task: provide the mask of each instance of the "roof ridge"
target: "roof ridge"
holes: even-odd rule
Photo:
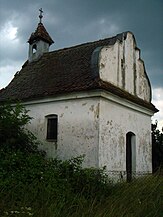
[[[50,54],[57,52],[59,52],[72,49],[79,48],[83,46],[92,45],[96,43],[98,43],[109,40],[111,41],[112,40],[117,39],[121,40],[119,39],[123,38],[124,35],[124,38],[129,31],[125,31],[127,32],[123,32],[109,38],[105,38],[93,41],[87,42],[81,44],[77,44],[70,47],[61,48],[57,50],[51,51],[47,53],[45,53],[45,55]]]

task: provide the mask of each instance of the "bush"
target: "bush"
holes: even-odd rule
[[[30,122],[31,118],[28,114],[28,110],[26,110],[24,106],[18,103],[14,107],[9,104],[5,104],[0,106],[0,147],[2,152],[2,148],[6,150],[6,149],[15,150],[21,150],[27,153],[28,152],[36,152],[37,150],[37,141],[33,134],[26,129],[25,126]]]
[[[55,159],[47,159],[37,153],[26,153],[20,150],[9,152],[4,155],[0,154],[1,163],[0,166],[0,174],[1,178],[0,183],[0,202],[1,200],[0,208],[3,212],[7,210],[15,210],[20,212],[20,207],[35,207],[36,210],[40,209],[40,207],[44,207],[44,211],[49,208],[52,204],[57,206],[59,210],[63,213],[62,206],[66,207],[65,206],[73,201],[73,210],[71,207],[71,212],[73,212],[75,207],[80,205],[78,203],[85,203],[89,199],[91,202],[96,196],[98,201],[102,194],[106,193],[103,188],[107,189],[105,184],[103,175],[102,171],[93,169],[82,169],[82,157],[72,159],[68,161],[62,161]],[[50,214],[43,214],[46,216],[50,216]],[[4,213],[0,213],[1,217],[2,215]],[[80,202],[78,200],[79,198]]]
[[[152,167],[153,173],[160,172],[161,172],[161,171],[163,167],[163,127],[162,130],[162,134],[158,128],[157,130],[157,120],[156,123],[151,125],[152,131]]]
[[[78,156],[80,157],[73,158],[69,160],[65,161],[57,161],[56,159],[52,161],[52,164],[60,175],[60,179],[62,179],[66,180],[69,185],[70,188],[71,186],[71,191],[76,194],[81,194],[86,198],[93,198],[94,196],[102,198],[102,196],[106,196],[109,192],[109,187],[108,189],[109,184],[110,186],[113,185],[109,181],[108,177],[106,173],[105,168],[101,169],[93,168],[82,168],[82,163],[84,159],[84,156]]]

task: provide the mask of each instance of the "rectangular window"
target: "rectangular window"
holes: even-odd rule
[[[48,115],[47,117],[46,115],[47,121],[47,134],[46,139],[52,141],[57,141],[58,127],[58,116],[56,115]]]

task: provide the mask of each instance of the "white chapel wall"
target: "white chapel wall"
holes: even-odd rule
[[[135,134],[136,144],[136,173],[145,173],[152,172],[152,158],[151,147],[152,149],[151,142],[151,128],[150,130],[151,123],[151,119],[150,115],[147,115],[111,101],[105,99],[101,99],[100,106],[100,122],[99,141],[100,145],[99,146],[99,166],[102,167],[106,165],[106,169],[111,172],[114,171],[120,174],[122,170],[125,174],[126,168],[126,135],[128,132],[132,132]]]
[[[77,99],[52,102],[37,104],[30,105],[26,105],[26,108],[30,110],[29,115],[33,118],[30,125],[28,127],[38,138],[44,144],[42,148],[46,151],[49,157],[58,157],[61,159],[70,159],[70,158],[85,154],[84,166],[92,167],[98,167],[98,130],[99,122],[98,124],[99,116],[99,104],[96,98],[91,99],[84,98],[86,99]],[[58,114],[58,141],[56,145],[54,142],[47,142],[45,138],[46,138],[46,125],[45,116],[51,114]]]
[[[88,167],[101,167],[106,166],[107,171],[112,172],[119,173],[126,171],[126,135],[129,131],[135,134],[136,152],[136,173],[147,173],[152,171],[151,147],[151,114],[150,114],[136,110],[137,106],[130,108],[124,104],[121,104],[122,99],[118,102],[101,97],[93,97],[91,98],[84,98],[55,101],[37,104],[26,105],[26,108],[30,110],[29,115],[33,118],[30,125],[27,128],[32,131],[44,145],[42,147],[47,153],[49,157],[58,157],[63,160],[79,156],[85,154],[85,158],[83,166]],[[53,142],[46,142],[46,123],[45,116],[50,114],[58,114],[58,140],[57,144]]]

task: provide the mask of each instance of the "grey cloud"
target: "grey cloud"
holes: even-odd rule
[[[146,68],[153,85],[161,87],[162,86],[163,68],[162,57],[163,44],[162,40],[163,36],[163,15],[162,11],[163,5],[163,0],[127,0],[123,1],[119,0],[93,0],[50,0],[46,1],[40,0],[33,1],[33,0],[24,1],[16,0],[12,1],[0,0],[0,27],[9,20],[12,20],[14,24],[18,27],[18,37],[20,41],[20,45],[19,52],[11,51],[8,57],[17,60],[23,57],[24,59],[27,52],[28,46],[26,43],[30,35],[36,28],[38,21],[38,10],[41,6],[44,11],[44,17],[43,21],[48,31],[53,38],[55,43],[51,49],[56,49],[73,45],[89,41],[111,36],[121,32],[129,30],[133,32],[136,37],[138,46],[142,51],[142,57],[145,62]],[[1,55],[0,58],[7,58],[7,52],[5,55]]]

